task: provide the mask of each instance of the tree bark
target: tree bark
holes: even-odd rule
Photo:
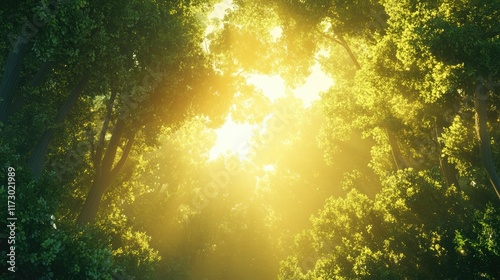
[[[41,175],[43,170],[45,166],[45,159],[48,149],[48,147],[55,133],[54,129],[51,128],[44,132],[40,139],[36,145],[28,161],[28,165],[32,172],[34,179],[38,180]]]
[[[341,44],[347,52],[350,58],[354,64],[357,70],[360,70],[361,68],[361,67],[357,59],[351,49],[342,35],[338,34],[336,34],[336,35],[341,43]]]
[[[41,65],[41,66],[37,72],[33,77],[30,83],[31,88],[32,87],[36,87],[42,84],[42,83],[48,75],[56,63],[53,61],[48,61]]]
[[[54,136],[55,132],[55,128],[48,128],[43,134],[33,150],[32,154],[28,162],[28,164],[36,181],[41,175],[45,165],[45,161],[49,145]],[[74,106],[89,80],[90,75],[85,73],[85,76],[80,80],[59,110],[54,123],[55,127],[61,125],[73,106]]]
[[[122,155],[113,168],[113,165],[121,139],[124,133],[125,124],[124,124],[123,120],[118,120],[113,131],[113,133],[108,145],[103,159],[95,167],[96,171],[93,182],[82,209],[77,220],[77,224],[84,225],[93,222],[98,212],[102,198],[108,188],[116,179],[119,175],[129,155],[134,142],[135,132],[132,133],[123,149]]]
[[[483,84],[479,84],[476,88],[474,94],[475,116],[476,133],[479,141],[480,152],[483,165],[486,171],[489,180],[496,194],[500,199],[500,179],[495,169],[495,166],[493,161],[489,134],[487,126],[487,107],[486,103],[488,95],[485,88]]]
[[[92,185],[84,203],[83,207],[81,211],[77,220],[77,225],[84,225],[90,223],[94,220],[97,215],[101,200],[106,190],[108,183],[103,177],[96,173]]]
[[[29,48],[29,44],[27,39],[21,36],[19,36],[14,49],[10,51],[6,63],[4,73],[0,86],[0,122],[5,124],[7,120],[8,116],[8,112],[13,100],[19,79],[22,68],[24,58]]]
[[[36,87],[42,84],[42,83],[48,75],[55,64],[54,62],[50,61],[49,62],[45,62],[39,69],[32,79],[29,85],[32,87]],[[25,104],[26,98],[24,95],[21,95],[16,98],[14,97],[11,105],[8,110],[7,114],[7,118],[19,110]]]

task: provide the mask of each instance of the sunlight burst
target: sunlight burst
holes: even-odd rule
[[[208,36],[216,30],[223,28],[222,19],[227,15],[229,11],[234,10],[233,0],[224,0],[216,4],[215,3],[213,10],[206,17],[212,22],[207,25],[204,33],[205,37],[201,45],[203,50],[207,53],[209,53],[211,41]],[[216,19],[219,21],[212,21]]]
[[[333,79],[323,72],[320,65],[317,62],[311,69],[311,73],[304,84],[293,90],[294,96],[301,99],[305,107],[309,107],[312,103],[320,98],[320,93],[329,89],[334,83]],[[286,90],[287,88],[284,79],[277,75],[272,75],[274,76],[254,74],[247,78],[247,82],[255,86],[264,92],[262,93],[273,102],[278,99],[285,96]]]
[[[275,171],[275,167],[277,167],[273,164],[267,164],[269,165],[264,165],[263,168],[264,171],[269,172],[273,172]]]
[[[234,9],[233,2],[232,0],[224,0],[214,5],[214,9],[213,10],[208,16],[208,18],[216,18],[220,20],[222,20],[225,16],[227,14],[227,10],[232,10]]]
[[[312,72],[303,85],[299,87],[294,90],[294,95],[299,98],[303,101],[305,107],[309,107],[312,103],[320,98],[320,93],[329,89],[334,83],[333,79],[325,74],[322,70],[320,65],[317,62],[312,68]]]
[[[246,79],[248,83],[253,85],[262,90],[264,95],[268,98],[273,102],[277,99],[285,96],[285,90],[286,88],[284,80],[278,75],[271,76],[267,75],[259,75],[255,74]]]
[[[250,145],[248,144],[251,137],[256,126],[248,123],[235,123],[230,114],[226,117],[226,121],[220,128],[216,129],[216,133],[217,137],[215,145],[212,148],[209,153],[209,160],[214,160],[225,153],[229,152],[238,156],[242,160],[246,159],[250,150]]]
[[[281,38],[283,31],[283,29],[281,27],[277,26],[272,29],[271,28],[270,34],[272,37],[274,42],[276,42]]]

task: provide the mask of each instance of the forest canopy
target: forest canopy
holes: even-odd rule
[[[225,0],[221,1],[145,0],[4,0],[0,6],[0,166],[0,197],[1,205],[0,260],[5,264],[0,279],[277,279],[282,280],[359,279],[500,279],[500,45],[500,0],[423,1]]]

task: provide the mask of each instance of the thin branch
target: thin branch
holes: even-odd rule
[[[46,61],[45,63],[41,65],[41,66],[30,82],[30,86],[35,87],[41,85],[44,80],[56,64],[54,61]]]
[[[312,58],[323,67],[326,69],[327,69],[332,73],[333,73],[332,69],[328,66],[326,65],[321,61],[317,58],[315,57]]]
[[[327,35],[318,28],[316,28],[317,33],[323,37],[336,43],[342,45],[342,42],[335,38]]]
[[[94,166],[95,166],[97,170],[100,166],[100,162],[101,160],[104,147],[104,140],[108,129],[111,116],[114,102],[117,94],[117,92],[113,86],[112,84],[111,86],[111,94],[110,99],[107,105],[106,106],[106,114],[105,119],[102,126],[98,141],[96,145],[96,148],[94,156]]]
[[[90,79],[90,75],[91,74],[87,73],[82,78],[75,87],[75,88],[70,95],[59,111],[56,118],[55,123],[57,125],[61,124],[68,114],[73,106],[76,102]]]
[[[407,162],[404,158],[399,147],[399,145],[398,141],[396,137],[390,129],[386,129],[386,132],[392,152],[394,163],[396,167],[398,170],[402,170],[410,167],[407,163]]]
[[[358,70],[362,69],[359,63],[351,49],[346,41],[340,33],[336,32],[333,33],[338,37],[336,38],[332,37],[325,34],[317,28],[316,29],[316,30],[321,36],[330,40],[342,46],[347,52],[351,60],[354,64],[355,65],[357,70]]]
[[[129,155],[135,139],[135,132],[133,132],[126,145],[123,151],[122,155],[117,163],[113,168],[110,173],[110,177],[112,178],[116,178],[116,177],[122,168],[128,158]]]
[[[336,34],[340,41],[342,46],[345,48],[348,54],[352,61],[355,65],[357,69],[358,70],[362,69],[359,63],[351,49],[346,41],[339,32],[338,34]]]
[[[101,170],[103,172],[110,172],[111,170],[112,165],[116,156],[116,152],[121,138],[123,133],[125,124],[123,120],[118,120],[113,131],[111,138],[102,161]]]
[[[47,154],[48,148],[55,134],[56,130],[55,128],[48,128],[44,133],[37,143],[28,161],[28,165],[29,165],[34,175],[35,179],[38,179],[42,173],[43,169],[45,165],[45,161]],[[85,74],[80,80],[61,107],[58,112],[54,123],[56,127],[62,124],[64,120],[67,116],[73,107],[84,90],[90,78],[90,74]]]

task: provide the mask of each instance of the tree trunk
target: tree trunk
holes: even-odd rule
[[[443,133],[444,120],[439,115],[437,121],[435,128],[435,132],[438,143],[439,153],[440,153],[439,157],[440,169],[443,177],[448,187],[451,187],[453,184],[460,192],[460,186],[458,180],[458,172],[454,166],[448,162],[448,156],[442,154],[442,146],[438,139]]]
[[[56,64],[54,61],[48,61],[41,65],[41,66],[38,71],[33,77],[30,83],[31,88],[32,87],[36,87],[42,84],[42,83],[45,79],[52,69]]]
[[[36,145],[28,162],[28,164],[32,172],[36,181],[40,177],[45,165],[45,161],[49,145],[55,133],[55,128],[50,128],[45,131]],[[55,126],[61,125],[73,106],[74,106],[89,80],[89,74],[85,74],[85,76],[80,80],[59,110],[55,122]]]
[[[93,221],[97,215],[102,198],[107,188],[109,180],[105,180],[100,174],[96,174],[93,183],[89,192],[86,198],[85,202],[77,220],[77,224],[84,225],[93,222]]]
[[[32,79],[29,85],[32,87],[36,87],[42,84],[42,83],[48,75],[55,64],[54,62],[50,61],[49,62],[45,62],[39,69]],[[14,96],[11,106],[9,106],[7,113],[7,118],[19,110],[25,104],[26,98],[24,95],[21,95],[16,98]]]
[[[29,45],[27,39],[21,36],[19,36],[14,49],[10,51],[6,63],[3,77],[0,86],[0,122],[5,123],[8,117],[8,110],[12,103],[15,93],[19,79],[22,68],[23,60],[29,48]]]
[[[55,133],[54,129],[47,129],[42,136],[36,145],[28,161],[28,165],[32,172],[34,179],[38,180],[41,175],[43,170],[45,166],[45,160],[49,145]]]
[[[475,119],[476,131],[479,142],[480,147],[480,151],[482,162],[487,174],[489,180],[499,199],[500,197],[500,179],[495,169],[491,149],[490,138],[487,126],[487,104],[486,106],[487,95],[485,87],[481,84],[476,87],[474,94],[475,111]]]
[[[341,44],[347,52],[351,60],[354,64],[357,70],[360,70],[361,68],[361,67],[357,59],[349,46],[344,38],[340,34],[336,34]]]
[[[386,131],[391,148],[394,161],[395,164],[397,169],[400,170],[405,169],[410,167],[407,163],[403,156],[399,147],[399,144],[396,137],[394,135],[388,128]]]
[[[362,69],[358,61],[347,42],[343,37],[340,32],[338,32],[334,31],[334,35],[338,38],[334,38],[324,34],[321,30],[317,29],[318,33],[322,36],[339,44],[347,51],[349,57],[355,66],[357,71],[358,70]]]
[[[93,221],[97,215],[102,198],[107,189],[118,177],[128,157],[134,142],[135,131],[130,135],[128,135],[128,140],[124,148],[122,148],[122,155],[115,165],[113,166],[121,139],[124,133],[125,124],[123,120],[118,120],[114,129],[103,159],[95,167],[95,172],[94,180],[83,207],[77,220],[77,224],[82,225],[93,222]]]

